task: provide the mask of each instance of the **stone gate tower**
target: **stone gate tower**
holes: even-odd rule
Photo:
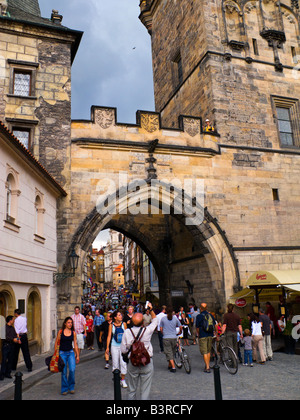
[[[269,148],[299,147],[300,143],[299,119],[300,75],[299,69],[300,55],[299,35],[300,13],[298,0],[166,0],[141,0],[140,5],[140,18],[150,33],[152,42],[153,63],[156,111],[161,112],[163,123],[168,126],[178,124],[178,114],[199,116],[209,118],[214,124],[221,135],[222,143],[229,145]]]

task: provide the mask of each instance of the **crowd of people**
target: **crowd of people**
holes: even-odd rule
[[[61,377],[61,394],[75,393],[75,370],[83,349],[94,350],[94,342],[105,359],[104,369],[120,370],[122,388],[128,388],[128,399],[136,399],[138,388],[142,399],[148,399],[150,391],[154,369],[152,358],[153,350],[151,339],[154,332],[158,335],[160,352],[165,354],[170,373],[176,373],[174,357],[178,340],[186,346],[198,344],[205,365],[204,372],[210,373],[210,359],[213,337],[225,336],[228,345],[232,347],[243,366],[252,366],[255,362],[263,364],[273,359],[271,338],[275,331],[275,326],[272,317],[272,311],[268,302],[266,314],[261,308],[259,314],[249,313],[247,326],[243,325],[242,319],[234,310],[234,305],[229,304],[226,312],[221,319],[210,311],[206,303],[201,303],[199,307],[190,303],[187,311],[181,306],[176,313],[172,308],[164,305],[160,308],[154,308],[150,302],[143,305],[125,296],[123,300],[113,305],[107,301],[96,304],[92,302],[83,302],[81,307],[75,306],[73,314],[65,319],[56,339],[55,348],[58,343],[60,348],[59,353],[65,364]],[[16,369],[20,349],[22,350],[25,363],[29,372],[33,369],[28,347],[27,330],[27,321],[17,308],[14,315],[6,317],[6,338],[2,343],[2,359],[0,379],[11,378],[11,371]],[[131,361],[130,356],[133,352],[133,343],[142,342],[147,354],[145,365],[138,366]],[[277,324],[278,331],[285,331],[279,322]]]

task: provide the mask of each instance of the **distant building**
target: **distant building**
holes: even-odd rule
[[[113,287],[117,289],[118,288],[121,286],[124,286],[124,281],[123,266],[124,265],[120,264],[114,269],[113,274]]]
[[[114,272],[117,267],[121,264],[123,264],[124,251],[123,244],[123,235],[120,233],[111,229],[110,230],[110,238],[106,246],[102,248],[104,255],[104,272],[105,286],[106,288],[113,287],[114,281]]]

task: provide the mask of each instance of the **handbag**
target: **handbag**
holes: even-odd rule
[[[59,333],[56,347],[53,356],[50,356],[45,359],[45,362],[48,367],[48,370],[53,373],[55,373],[62,372],[65,366],[65,364],[63,360],[59,354],[61,335],[63,330],[60,330]]]

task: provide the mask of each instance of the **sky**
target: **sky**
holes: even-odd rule
[[[117,107],[117,122],[136,123],[136,110],[154,111],[153,79],[151,55],[151,37],[139,19],[139,0],[39,0],[42,17],[50,18],[52,9],[58,10],[59,14],[63,15],[62,25],[84,32],[72,69],[72,119],[90,119],[90,110],[92,105]],[[109,240],[109,230],[101,232],[93,243],[93,247],[100,249]]]
[[[42,17],[50,18],[52,9],[56,9],[63,17],[62,25],[84,32],[72,69],[72,119],[90,119],[90,109],[92,105],[117,107],[117,122],[136,123],[136,110],[154,111],[153,79],[151,55],[151,37],[139,19],[139,0],[39,0]]]

